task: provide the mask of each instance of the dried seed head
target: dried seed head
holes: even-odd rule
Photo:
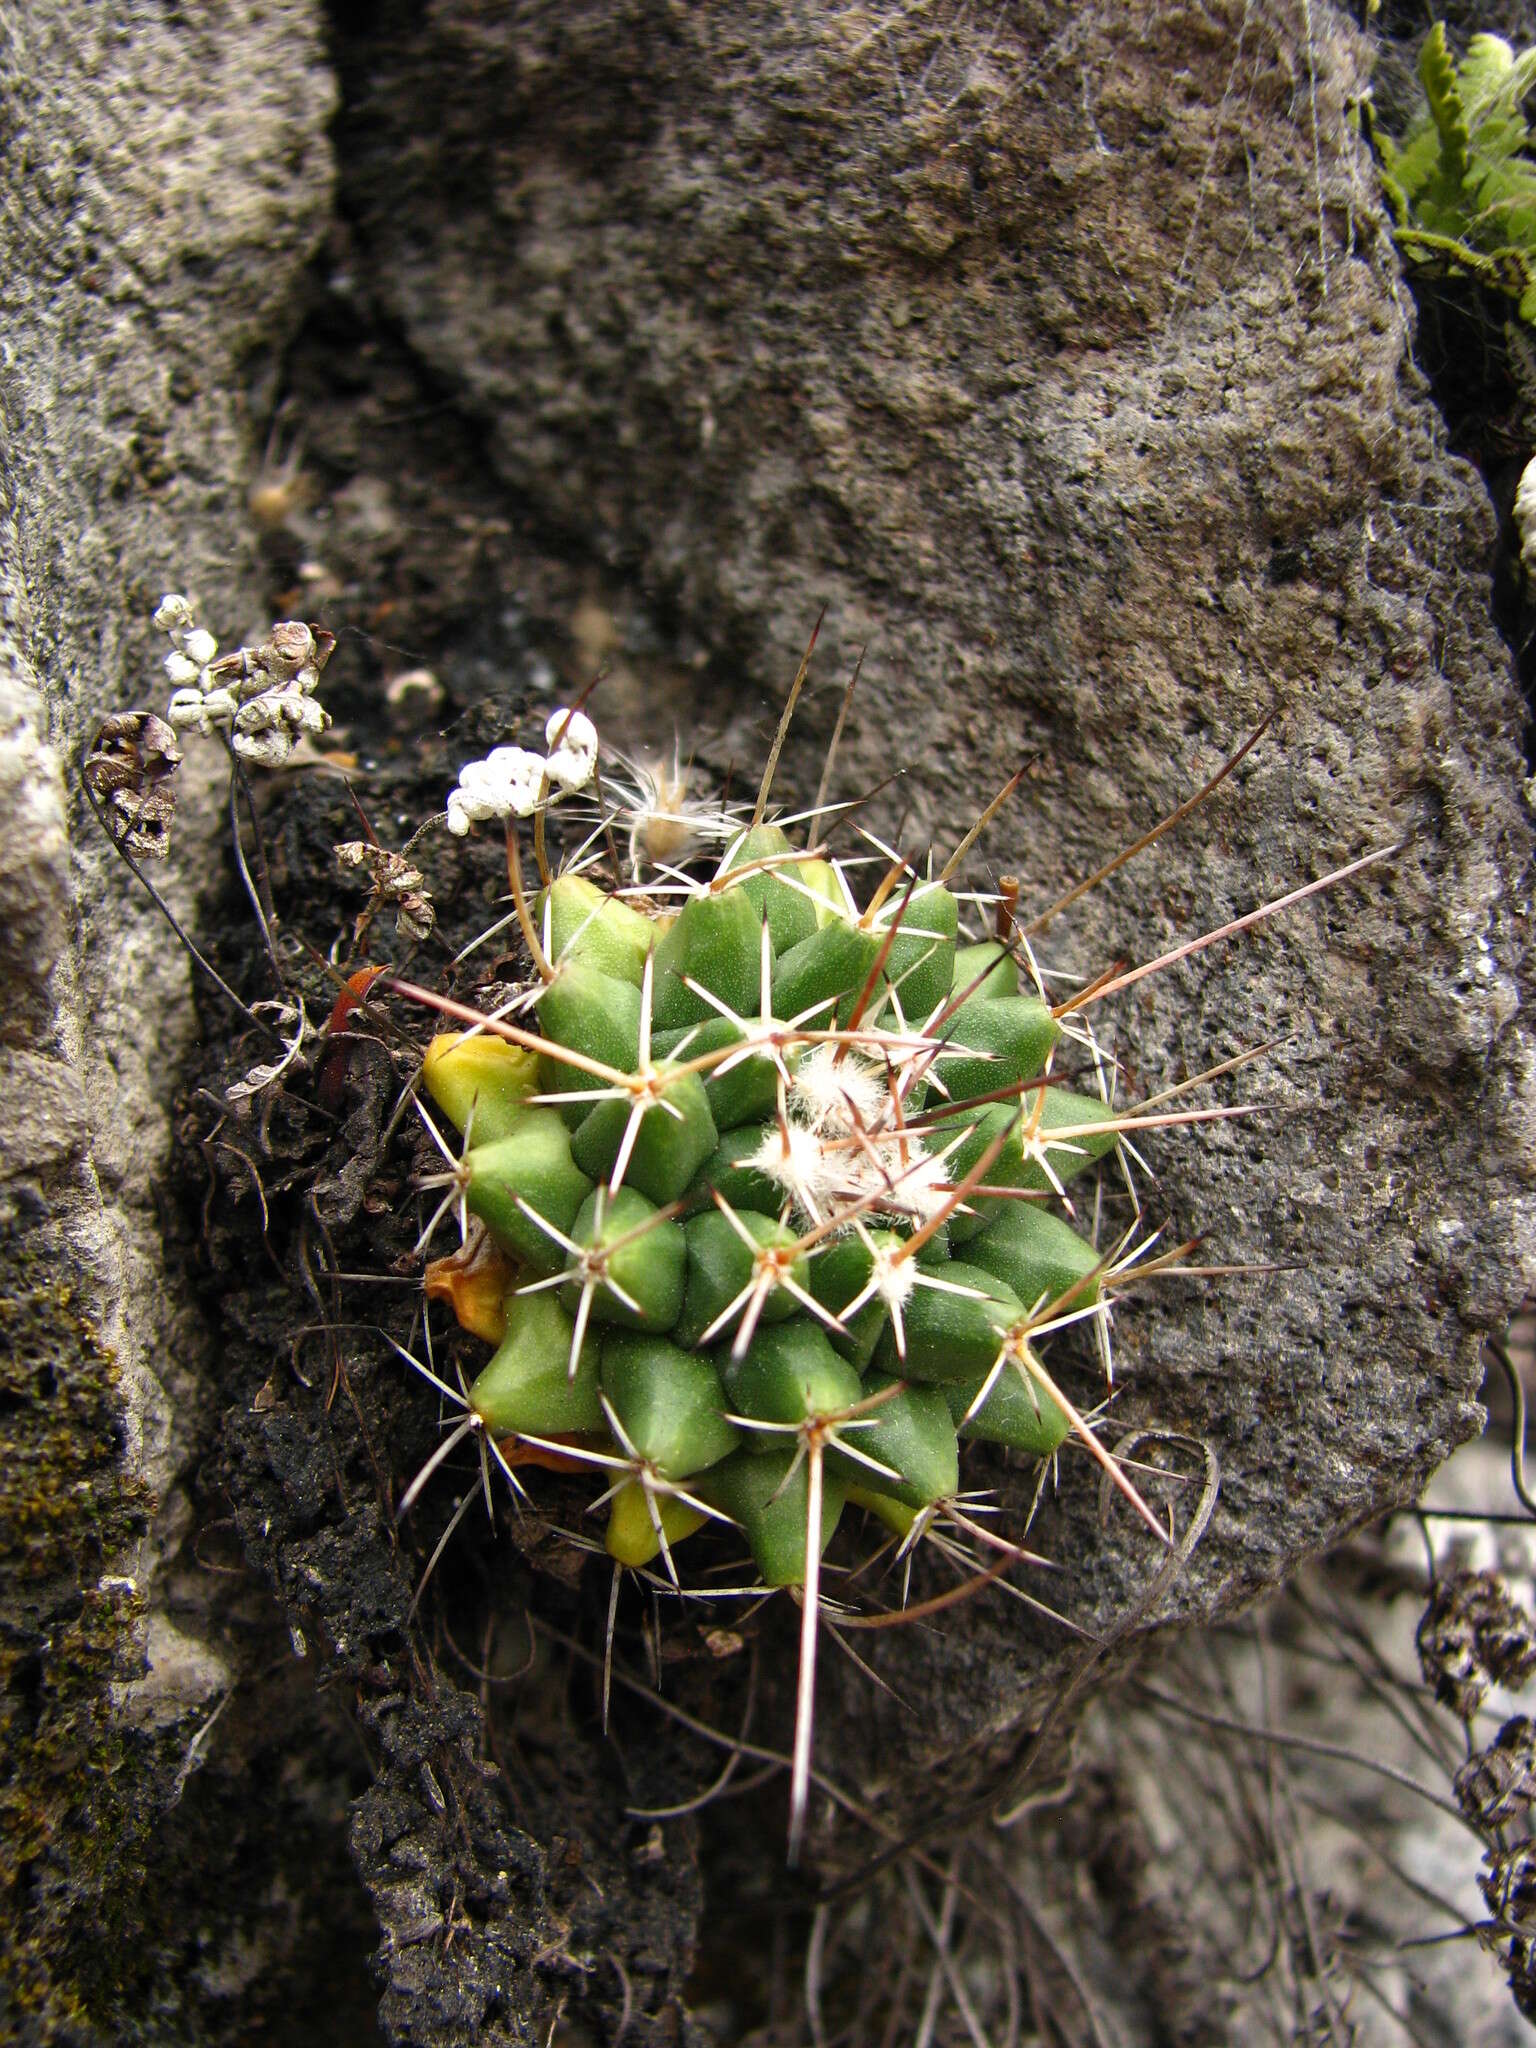
[[[333,850],[343,871],[365,871],[377,902],[395,906],[397,931],[405,938],[419,942],[429,936],[435,925],[435,914],[422,872],[405,857],[363,840],[338,843]],[[364,912],[364,919],[372,916],[372,906]]]
[[[1456,1774],[1454,1782],[1455,1797],[1474,1826],[1487,1828],[1503,1826],[1517,1818],[1519,1813],[1536,1801],[1536,1724],[1523,1715],[1507,1721],[1490,1747],[1474,1754]]]
[[[551,750],[546,766],[550,781],[563,791],[570,793],[582,788],[592,779],[598,753],[598,734],[593,722],[583,712],[561,708],[551,713],[546,723],[546,746]]]
[[[448,830],[456,836],[465,836],[473,823],[528,816],[536,808],[545,779],[545,762],[541,756],[517,747],[499,747],[482,760],[469,761],[459,772],[458,785],[447,799]]]
[[[167,593],[161,600],[153,616],[153,622],[160,630],[173,635],[185,632],[193,626],[195,618],[195,605],[187,596],[175,593]]]
[[[435,910],[428,895],[422,890],[403,895],[396,905],[396,925],[398,933],[408,940],[419,943],[430,936],[435,925]]]
[[[171,727],[152,713],[117,714],[102,722],[95,747],[83,766],[89,789],[101,808],[111,837],[120,848],[139,858],[161,858],[167,854],[175,801],[174,776],[183,759]]]
[[[267,674],[281,681],[291,681],[313,658],[316,651],[315,635],[310,626],[302,621],[284,621],[273,624],[267,640],[257,652],[257,659]]]
[[[333,634],[298,621],[277,622],[260,647],[241,647],[219,658],[214,635],[194,626],[192,601],[173,595],[164,598],[154,617],[176,644],[164,667],[176,689],[166,714],[173,726],[207,735],[232,723],[234,752],[244,761],[267,767],[285,763],[301,733],[320,733],[330,724],[329,716],[311,696],[335,643]]]
[[[1536,1627],[1527,1611],[1512,1599],[1504,1582],[1495,1573],[1464,1571],[1447,1576],[1436,1585],[1416,1636],[1424,1680],[1433,1687],[1437,1698],[1465,1719],[1471,1719],[1492,1685],[1522,1686],[1536,1670]]]
[[[204,692],[194,688],[178,690],[172,697],[167,708],[167,716],[171,725],[181,730],[193,730],[205,736],[232,722],[238,707],[234,695],[227,690],[217,689]]]
[[[1499,1918],[1528,1933],[1536,1933],[1536,1844],[1526,1842],[1510,1850],[1490,1849],[1485,1856],[1485,1868],[1477,1881],[1491,1911]]]

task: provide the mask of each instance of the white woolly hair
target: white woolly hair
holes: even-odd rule
[[[898,1247],[877,1244],[874,1249],[870,1278],[880,1298],[888,1308],[903,1306],[915,1287],[918,1275],[915,1257],[898,1257]]]
[[[828,1199],[838,1192],[846,1176],[843,1162],[826,1151],[819,1136],[803,1125],[791,1122],[784,1129],[769,1127],[756,1151],[744,1162],[783,1189],[796,1205],[814,1215],[819,1215]]]
[[[883,1071],[846,1049],[839,1060],[839,1047],[825,1043],[812,1046],[799,1058],[787,1099],[790,1114],[814,1129],[846,1131],[856,1124],[867,1131],[877,1128],[889,1106]]]

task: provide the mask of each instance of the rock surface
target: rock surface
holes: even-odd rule
[[[170,12],[145,0],[99,11],[43,1],[0,24],[0,272],[4,279],[4,430],[0,442],[0,946],[6,981],[0,1150],[0,1310],[5,1326],[5,1474],[0,1499],[0,1682],[7,1767],[0,1821],[0,2030],[101,2025],[115,2038],[157,2007],[171,2030],[201,2002],[187,1950],[201,1892],[172,1852],[155,1899],[143,1892],[194,1755],[188,1746],[231,1685],[222,1655],[169,1623],[157,1566],[186,1531],[177,1482],[208,1418],[196,1371],[207,1342],[166,1259],[156,1198],[169,1156],[173,1089],[198,1026],[185,958],[106,847],[77,792],[81,746],[105,712],[162,696],[150,612],[163,589],[187,583],[212,607],[239,615],[255,592],[241,485],[250,458],[242,386],[256,352],[281,348],[297,317],[297,287],[329,213],[332,169],[323,129],[333,92],[311,6],[258,4]],[[211,836],[208,805],[185,799],[168,889],[185,911]],[[228,1897],[208,1912],[206,1942],[230,1934]],[[262,1913],[234,1907],[242,1937]]]
[[[1393,861],[1273,925],[1138,985],[1104,1025],[1136,1091],[1277,1038],[1255,1086],[1265,1117],[1155,1141],[1152,1210],[1229,1261],[1280,1261],[1284,1274],[1150,1300],[1122,1321],[1123,1418],[1212,1445],[1224,1479],[1212,1526],[1157,1620],[1227,1613],[1396,1500],[1476,1427],[1477,1351],[1536,1267],[1535,1097],[1524,1017],[1530,841],[1517,699],[1486,609],[1494,524],[1475,474],[1453,461],[1409,355],[1413,325],[1367,162],[1344,117],[1370,61],[1359,35],[1323,3],[917,9],[336,3],[328,25],[340,105],[332,305],[400,354],[440,410],[419,445],[476,439],[476,505],[511,522],[546,611],[619,620],[612,701],[638,740],[705,728],[709,758],[751,760],[823,604],[817,687],[786,759],[785,788],[814,790],[846,669],[869,643],[838,793],[913,770],[873,813],[908,846],[948,846],[1023,757],[1027,780],[981,850],[1040,906],[1174,806],[1272,709],[1276,728],[1209,806],[1040,941],[1066,970],[1145,958],[1377,846],[1403,844]],[[7,1788],[17,1996],[96,2019],[136,1969],[174,2002],[147,2038],[214,2038],[284,1942],[281,1866],[249,1926],[206,1874],[210,1929],[193,1964],[128,1886],[89,1982],[82,1938],[111,1871],[136,1867],[226,1681],[153,1567],[186,1528],[175,1481],[209,1428],[189,1288],[167,1267],[152,1195],[196,1021],[184,963],[75,810],[63,768],[100,711],[146,696],[154,598],[181,582],[237,627],[265,624],[241,489],[257,454],[241,393],[291,338],[333,203],[325,129],[333,88],[314,8],[248,3],[216,11],[36,7],[0,41],[0,104],[13,147],[0,189],[7,356],[0,581],[0,948],[8,968],[3,1185],[17,1436],[41,1487],[79,1485],[90,1525],[29,1532],[35,1499],[7,1501],[6,1712],[34,1746]],[[585,1852],[609,1889],[620,1969],[671,1988],[632,2015],[637,2039],[676,2029],[700,1904],[688,1826],[610,1849],[629,1791],[590,1765],[590,1804],[564,1814],[558,1776],[515,1827],[481,1771],[472,1696],[418,1677],[409,1713],[363,1710],[372,1774],[353,1842],[386,1929],[387,2029],[407,2041],[542,2040],[559,1988],[622,2009],[571,1940]],[[942,1632],[865,1638],[913,1718],[833,1661],[825,1671],[817,1759],[896,1829],[933,1825],[991,1790],[1074,1661],[1059,1637],[975,1601]],[[231,1514],[301,1624],[312,1599],[349,1680],[403,1620],[409,1585],[378,1509],[328,1531],[329,1441],[286,1410],[228,1425]],[[1072,1471],[1052,1531],[1074,1620],[1101,1631],[1128,1620],[1151,1577],[1146,1548]],[[236,1693],[219,1795],[188,1794],[158,1853],[216,1874],[218,1830],[273,1731]],[[365,449],[334,487],[332,534],[384,549],[390,485]],[[128,1757],[115,1836],[69,1774],[81,1742]],[[334,1738],[301,1665],[283,1681],[299,1780]],[[464,571],[462,645],[495,645],[509,594]],[[715,1880],[773,1894],[777,1844],[734,1842]],[[440,535],[419,526],[389,543],[401,592],[430,582]],[[207,800],[182,819],[179,905],[212,834]],[[457,687],[451,640],[410,649]],[[827,1834],[826,1868],[858,1862],[870,1844]],[[782,1738],[787,1685],[764,1685],[769,1740]],[[659,1868],[681,1896],[675,1919],[647,1904]],[[146,1640],[164,1666],[134,1704]],[[455,1857],[481,1873],[464,1917]]]

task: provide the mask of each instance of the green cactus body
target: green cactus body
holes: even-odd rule
[[[595,1321],[664,1333],[674,1327],[682,1308],[687,1252],[683,1231],[677,1223],[663,1219],[659,1208],[627,1185],[617,1190],[598,1188],[584,1201],[570,1233],[578,1247],[601,1255],[600,1276],[591,1297],[590,1314]],[[584,1288],[580,1274],[560,1289],[566,1308],[574,1316]]]
[[[848,902],[834,865],[821,857],[799,862],[800,878],[812,894],[817,928],[848,915]]]
[[[701,1169],[684,1197],[688,1210],[710,1207],[714,1193],[720,1194],[736,1212],[751,1211],[777,1217],[784,1205],[784,1194],[778,1183],[751,1162],[767,1147],[775,1129],[765,1122],[725,1131],[714,1153]]]
[[[1116,1121],[1099,1101],[1038,1085],[1061,1034],[1046,1003],[1020,994],[1015,960],[997,941],[959,942],[959,899],[940,882],[893,889],[860,919],[843,875],[818,857],[795,859],[780,827],[739,832],[712,877],[673,914],[611,897],[583,877],[559,877],[538,901],[552,971],[534,1006],[543,1049],[531,1053],[472,1035],[434,1040],[426,1085],[451,1120],[474,1134],[460,1173],[467,1205],[536,1285],[507,1297],[506,1337],[469,1393],[476,1415],[497,1435],[559,1438],[599,1464],[610,1498],[606,1547],[617,1564],[643,1568],[691,1538],[709,1511],[738,1524],[766,1585],[805,1583],[810,1469],[818,1474],[824,1546],[850,1492],[898,1535],[959,1494],[961,1439],[981,1439],[1044,1458],[1062,1441],[1069,1419],[1015,1356],[1029,1309],[1065,1293],[1087,1310],[1098,1302],[1098,1253],[1054,1211],[1055,1190],[1113,1147]],[[997,1138],[981,1184],[1038,1193],[1039,1201],[955,1192]],[[968,1413],[1001,1355],[1005,1362],[974,1417]]]
[[[807,1461],[788,1448],[774,1448],[758,1455],[742,1449],[705,1474],[697,1489],[703,1499],[741,1525],[764,1585],[775,1588],[805,1584],[807,1570],[809,1487]],[[818,1551],[823,1554],[834,1532],[846,1499],[846,1481],[837,1473],[824,1474]]]
[[[628,1440],[638,1456],[666,1479],[677,1480],[708,1468],[730,1454],[739,1442],[739,1431],[725,1419],[720,1378],[710,1360],[665,1338],[615,1333],[604,1340],[601,1353],[600,1383]]]
[[[1049,1195],[1057,1184],[1063,1188],[1116,1144],[1115,1120],[1102,1102],[1052,1088],[1025,1091],[1021,1103],[995,1103],[984,1109],[947,1160],[952,1179],[959,1181],[978,1163],[990,1142],[1001,1134],[1005,1140],[999,1153],[986,1170],[981,1186],[1018,1188]],[[951,1238],[960,1245],[984,1230],[1010,1198],[977,1195],[950,1220]],[[966,1130],[970,1121],[963,1112],[937,1126],[936,1142],[947,1142],[957,1130]]]
[[[545,950],[554,964],[579,959],[609,976],[640,986],[646,957],[658,941],[652,921],[621,899],[608,894],[581,875],[559,876],[535,902],[543,922]]]
[[[990,1442],[1040,1458],[1048,1457],[1064,1442],[1071,1429],[1070,1419],[1057,1401],[1015,1360],[1009,1359],[993,1379],[991,1373],[947,1384],[943,1390],[960,1438]],[[969,1412],[990,1377],[993,1383],[975,1415]]]
[[[891,938],[882,973],[886,988],[894,990],[902,1016],[910,1023],[921,1023],[949,999],[953,988],[959,905],[951,892],[940,883],[919,884],[905,900],[899,895],[887,901],[871,921],[871,930],[880,944]]]
[[[902,1241],[895,1231],[876,1231],[858,1235],[852,1233],[834,1242],[811,1265],[808,1287],[817,1300],[843,1323],[843,1330],[827,1332],[834,1349],[863,1373],[889,1318],[885,1302],[876,1294],[849,1317],[848,1308],[865,1291],[870,1281],[877,1250],[894,1251]]]
[[[565,1256],[556,1239],[534,1219],[541,1218],[560,1234],[569,1234],[583,1204],[592,1191],[592,1183],[573,1162],[568,1131],[558,1112],[548,1108],[525,1108],[504,1136],[492,1143],[475,1147],[464,1157],[465,1197],[469,1210],[482,1219],[504,1246],[540,1274],[558,1270]]]
[[[938,1269],[943,1285],[915,1287],[904,1309],[905,1357],[898,1350],[894,1327],[887,1327],[876,1348],[873,1363],[887,1372],[937,1384],[974,1378],[990,1369],[1010,1328],[1023,1317],[1022,1303],[1006,1284],[980,1268],[952,1260]]]
[[[704,1085],[697,1073],[683,1072],[668,1080],[665,1064],[656,1070],[661,1086],[655,1100],[641,1114],[622,1180],[661,1206],[680,1197],[718,1144],[718,1134]],[[617,1164],[635,1106],[627,1095],[594,1103],[571,1139],[572,1160],[594,1181],[608,1179]]]
[[[1028,1308],[1070,1296],[1070,1307],[1090,1307],[1101,1297],[1098,1270],[1103,1263],[1101,1254],[1043,1203],[1003,1202],[985,1229],[966,1244],[966,1261],[989,1272],[1005,1282]]]
[[[1002,944],[994,939],[977,943],[957,946],[954,958],[952,992],[968,1000],[975,998],[983,1000],[1016,996],[1020,992],[1017,966]]]
[[[1039,1075],[1060,1036],[1060,1029],[1044,1002],[1016,995],[1003,998],[974,997],[965,1002],[941,1028],[940,1035],[948,1046],[955,1047],[934,1059],[932,1072],[950,1101],[963,1101],[1018,1085]]]
[[[729,849],[719,871],[722,877],[739,868],[754,868],[737,885],[767,925],[775,955],[809,937],[817,927],[816,905],[801,878],[798,864],[785,858],[792,852],[787,835],[778,826],[761,826],[745,832]],[[771,866],[753,866],[766,861]]]
[[[537,1002],[536,1011],[541,1034],[554,1045],[576,1052],[617,1072],[632,1072],[639,1060],[642,991],[631,983],[603,972],[589,961],[578,957],[561,965]],[[571,1127],[577,1129],[589,1111],[592,1092],[604,1083],[589,1070],[548,1053],[540,1055],[541,1080],[546,1093],[569,1095],[560,1112]]]
[[[540,1087],[538,1055],[490,1034],[457,1032],[438,1035],[428,1047],[423,1062],[423,1080],[432,1098],[460,1133],[471,1133],[476,1143],[490,1143],[512,1133],[529,1097]]]
[[[832,1451],[830,1465],[863,1490],[893,1494],[907,1505],[919,1508],[953,1498],[959,1489],[958,1442],[945,1389],[930,1385],[911,1385],[875,1371],[864,1380],[864,1395],[871,1403],[862,1427],[845,1438],[862,1455],[856,1460],[843,1451]],[[889,1471],[876,1473],[865,1460],[872,1460]]]
[[[804,1016],[814,1027],[827,1028],[844,1021],[876,965],[881,942],[873,933],[845,920],[837,919],[822,926],[779,958],[775,966],[772,995],[774,1016],[787,1020]]]
[[[550,1291],[522,1294],[513,1291],[506,1304],[506,1333],[495,1354],[469,1388],[469,1403],[494,1436],[557,1436],[569,1433],[606,1434],[606,1426],[599,1396],[598,1346],[590,1337],[583,1342],[572,1374],[573,1321]]]
[[[797,1242],[795,1231],[775,1217],[748,1210],[731,1218],[714,1209],[691,1219],[684,1226],[688,1247],[687,1284],[683,1310],[675,1332],[679,1343],[694,1345],[706,1340],[706,1332],[728,1337],[739,1326],[744,1302],[724,1325],[720,1321],[752,1286],[759,1252],[792,1253]],[[771,1324],[806,1312],[788,1289],[776,1285],[764,1293],[758,1312],[759,1321]],[[791,1259],[785,1271],[799,1289],[806,1290],[812,1261],[803,1256]]]
[[[825,1334],[816,1323],[805,1317],[759,1331],[740,1360],[726,1360],[721,1371],[727,1399],[738,1414],[766,1424],[795,1425],[840,1415],[860,1402],[863,1391],[857,1372],[834,1352]],[[769,1447],[771,1437],[766,1432],[749,1437],[748,1447]]]
[[[750,1052],[738,1059],[724,1060],[704,1078],[705,1091],[718,1132],[771,1117],[777,1108],[778,1072],[771,1059]],[[746,1042],[743,1027],[717,1014],[694,1026],[656,1034],[652,1050],[658,1058],[673,1057],[684,1063]]]
[[[761,918],[744,882],[740,887],[691,897],[657,948],[654,1023],[662,1031],[703,1022],[721,1014],[697,989],[704,989],[737,1016],[755,1015],[760,1001]]]

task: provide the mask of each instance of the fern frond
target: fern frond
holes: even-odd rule
[[[1449,177],[1459,183],[1466,175],[1470,135],[1456,68],[1447,46],[1443,22],[1436,21],[1421,51],[1418,68],[1439,142],[1441,166]]]

